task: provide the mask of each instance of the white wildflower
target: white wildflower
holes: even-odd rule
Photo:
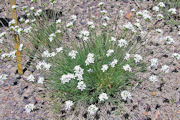
[[[25,106],[25,110],[28,114],[29,113],[34,110],[35,107],[34,104],[29,104]]]
[[[165,4],[162,2],[161,1],[158,5],[158,6],[163,7],[165,7]]]
[[[56,52],[58,53],[62,51],[63,51],[63,47],[58,47],[60,48],[56,48]]]
[[[108,69],[108,65],[106,64],[102,65],[101,71],[102,70],[104,72]]]
[[[172,14],[176,14],[176,8],[171,8],[167,11]]]
[[[102,26],[106,27],[108,24],[104,22],[103,24],[102,22]]]
[[[43,11],[40,9],[36,11],[35,16],[40,16],[41,15]]]
[[[19,51],[22,51],[23,48],[23,44],[20,44],[19,47]]]
[[[153,75],[149,77],[149,80],[154,83],[155,82],[159,81],[158,80],[158,79],[156,75]]]
[[[74,67],[75,78],[76,77],[78,78],[76,79],[80,81],[83,80],[83,76],[82,76],[84,73],[84,69],[81,68],[80,65],[78,65]]]
[[[30,10],[34,12],[35,8],[33,7],[31,7]]]
[[[12,5],[12,9],[15,10],[19,7],[16,5]]]
[[[65,102],[65,110],[70,110],[73,105],[74,105],[73,101],[69,100]]]
[[[157,34],[158,33],[162,33],[161,34],[164,32],[160,29],[156,29]]]
[[[88,32],[90,31],[83,30],[82,32],[81,30],[79,37],[83,39],[83,41],[87,41],[88,38],[90,33]]]
[[[28,81],[33,82],[35,81],[35,76],[34,78],[33,74],[32,74],[28,76],[27,79]]]
[[[141,61],[142,61],[142,56],[141,56],[137,54],[135,54],[134,57],[135,62],[137,63]]]
[[[137,28],[141,30],[142,28],[141,24],[138,22],[134,24]]]
[[[91,114],[89,115],[93,115],[97,112],[98,108],[97,106],[96,108],[96,106],[92,104],[92,106],[91,104],[88,108],[88,112]]]
[[[166,36],[165,39],[167,43],[167,44],[171,44],[175,42],[171,36]]]
[[[39,84],[43,84],[44,80],[44,77],[40,76],[38,78],[38,82]]]
[[[101,7],[104,5],[104,2],[101,2],[97,5]]]
[[[49,41],[51,42],[55,39],[56,35],[57,34],[53,33],[49,35]]]
[[[129,52],[128,54],[127,52],[124,58],[125,60],[129,60],[130,56]]]
[[[77,58],[76,57],[76,55],[78,52],[74,50],[70,51],[72,52],[69,52],[68,56],[69,56],[73,59]]]
[[[109,21],[110,18],[107,16],[106,17],[105,15],[104,20]]]
[[[150,60],[151,64],[150,67],[155,68],[157,68],[158,64],[158,59],[156,58],[154,58]]]
[[[108,12],[105,10],[103,10],[99,12],[103,15],[104,15]]]
[[[161,14],[158,14],[157,17],[158,20],[161,20],[165,17]]]
[[[126,72],[127,71],[131,72],[132,70],[129,64],[127,64],[123,66],[123,68]]]
[[[132,32],[136,32],[136,31],[133,25],[129,22],[127,24],[123,25],[123,28],[126,30],[131,30]]]
[[[111,67],[115,67],[115,66],[118,62],[117,58],[116,60],[115,58],[110,64]]]
[[[123,47],[127,47],[128,44],[126,40],[125,39],[121,39],[119,40],[118,41],[118,45],[120,48]]]
[[[31,26],[25,29],[24,30],[25,33],[29,33],[33,31],[32,30],[33,28]]]
[[[82,81],[80,81],[79,83],[78,81],[78,86],[76,87],[82,91],[86,88],[86,84]]]
[[[99,100],[102,101],[104,101],[108,99],[108,97],[106,93],[101,93],[99,96]]]
[[[165,72],[163,73],[168,73],[169,71],[169,66],[165,65],[163,65],[161,69],[161,71]]]
[[[57,19],[59,20],[56,20],[56,24],[61,24],[62,20],[61,22],[61,19]]]
[[[109,49],[106,54],[107,57],[112,56],[110,55],[115,52],[113,51],[115,50]]]
[[[128,91],[125,90],[121,92],[121,96],[123,100],[132,99],[131,93]]]
[[[23,22],[24,24],[25,20],[24,18],[20,18],[19,20],[22,24]]]
[[[111,40],[109,41],[114,41],[115,43],[116,39],[115,37],[111,37]]]
[[[124,11],[123,10],[119,10],[120,17],[121,16],[125,15],[124,14]]]
[[[54,33],[59,34],[61,33],[61,30],[55,30],[57,31]]]
[[[6,36],[6,32],[2,32],[0,35],[0,38],[2,38]]]
[[[157,6],[155,6],[151,9],[154,11],[158,12],[159,11],[159,7]]]
[[[180,60],[180,54],[178,53],[174,53],[173,52],[172,57],[178,60]]]
[[[77,20],[77,16],[76,15],[72,15],[71,18],[73,21],[73,22]]]
[[[70,81],[70,80],[75,78],[74,74],[69,73],[67,74],[62,75],[60,79],[63,84],[64,84]]]
[[[90,64],[90,63],[94,63],[94,54],[93,53],[89,53],[86,60],[85,61],[86,66]]]
[[[29,24],[30,22],[30,20],[28,18],[26,21],[25,19],[25,24]]]
[[[14,26],[16,22],[13,18],[9,23],[9,26]]]
[[[66,24],[67,29],[68,28],[72,28],[73,24],[73,22],[70,22]]]

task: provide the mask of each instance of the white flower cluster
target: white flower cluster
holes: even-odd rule
[[[27,77],[27,81],[32,82],[36,81],[35,80],[35,78],[33,74],[31,74]]]
[[[124,58],[125,60],[129,60],[130,56],[129,52],[128,54],[127,52]]]
[[[150,67],[153,68],[157,68],[158,64],[158,59],[156,58],[154,58],[150,60],[151,64]]]
[[[176,10],[177,12],[176,8],[171,8],[167,11],[172,14],[176,14]]]
[[[93,115],[97,112],[98,108],[97,106],[96,108],[96,106],[92,104],[92,106],[91,104],[88,108],[88,112],[91,114],[89,115]]]
[[[155,75],[151,75],[149,78],[150,81],[153,82],[153,83],[158,81],[158,77]]]
[[[1,55],[1,59],[3,59],[7,57],[10,57],[14,59],[16,56],[16,50],[13,51],[9,53],[5,53]]]
[[[6,35],[6,32],[2,32],[0,35],[0,43],[3,43],[3,39]]]
[[[86,60],[85,61],[86,66],[92,63],[94,63],[94,54],[93,53],[89,53]]]
[[[73,105],[74,105],[73,101],[69,100],[65,102],[65,110],[70,110]]]
[[[37,70],[40,70],[44,68],[45,70],[49,70],[51,66],[51,64],[49,63],[47,63],[44,61],[40,62],[36,65]]]
[[[121,96],[123,100],[132,99],[131,93],[128,91],[125,90],[121,92]]]
[[[102,70],[104,72],[108,69],[108,65],[106,64],[102,65],[101,71]]]
[[[180,60],[180,54],[178,53],[174,53],[173,52],[172,57],[178,60]]]
[[[76,55],[78,52],[74,50],[70,51],[72,52],[69,52],[68,56],[69,56],[73,59],[77,58],[76,57]]]
[[[92,29],[96,28],[95,27],[94,23],[90,21],[86,23],[88,24],[88,26]]]
[[[137,54],[135,54],[134,57],[135,62],[138,63],[141,61],[142,61],[142,56],[141,56]]]
[[[89,37],[89,31],[84,30],[82,31],[81,31],[79,36],[82,40],[83,38],[83,41],[87,41]]]
[[[127,47],[128,44],[126,40],[125,39],[121,39],[119,40],[118,41],[118,45],[120,48],[123,47]]]
[[[38,82],[36,83],[43,84],[44,82],[44,77],[43,76],[39,76],[38,78]]]
[[[114,68],[115,66],[118,62],[117,58],[116,60],[115,58],[110,64],[110,66]]]
[[[110,55],[115,52],[114,51],[113,49],[109,49],[106,54],[107,57],[112,56]]]
[[[154,11],[158,12],[159,11],[159,7],[157,6],[155,6],[151,9]]]
[[[132,70],[129,64],[127,64],[123,66],[123,69],[126,71],[132,72]]]
[[[34,110],[35,107],[34,104],[30,104],[32,103],[28,104],[25,106],[25,110],[28,114],[29,113]]]
[[[101,93],[99,96],[99,100],[102,101],[104,101],[108,99],[108,97],[106,93]]]
[[[138,16],[144,16],[142,17],[146,20],[151,20],[152,19],[150,15],[149,16],[149,11],[145,10],[141,11],[140,11],[135,14]]]
[[[82,91],[86,88],[86,84],[82,81],[80,81],[79,83],[78,81],[78,86],[76,87]]]
[[[74,67],[75,78],[76,77],[78,78],[76,79],[80,81],[83,80],[84,69],[81,68],[80,65],[78,65]]]
[[[165,39],[167,44],[171,44],[175,42],[171,36],[166,36]]]
[[[128,22],[127,24],[123,25],[123,28],[126,30],[131,30],[132,32],[136,32],[136,31],[133,25],[131,24],[133,23]]]
[[[169,71],[169,66],[165,65],[163,65],[161,69],[164,73],[168,73]]]
[[[50,51],[46,50],[42,53],[42,57],[53,57],[58,53],[54,52],[50,53],[48,52]]]
[[[62,75],[60,79],[63,84],[68,83],[70,80],[75,78],[74,74],[69,73],[67,74]]]
[[[51,42],[56,38],[56,34],[54,33],[53,33],[49,35],[49,41]]]

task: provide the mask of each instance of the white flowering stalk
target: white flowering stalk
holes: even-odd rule
[[[63,84],[68,83],[70,80],[75,78],[74,74],[69,73],[67,74],[62,75],[60,79]]]
[[[118,45],[120,48],[123,47],[127,47],[128,44],[126,40],[125,39],[121,39],[119,40],[118,41]]]
[[[89,31],[84,30],[82,31],[81,31],[79,36],[82,40],[83,38],[83,41],[87,41],[89,36]]]
[[[68,56],[69,56],[73,59],[77,58],[76,57],[76,55],[78,52],[74,50],[70,51],[72,52],[69,52]]]
[[[50,57],[54,57],[57,53],[53,52],[51,53],[50,54],[48,50],[46,50],[42,53],[42,57],[48,57],[46,58]]]
[[[47,63],[44,61],[40,62],[36,65],[37,70],[40,70],[44,68],[44,69],[48,71],[50,69],[51,65],[50,63]]]
[[[171,36],[166,36],[165,39],[167,44],[171,44],[175,42]]]
[[[26,114],[27,113],[29,113],[34,110],[35,107],[34,104],[27,104],[25,107]]]
[[[98,109],[98,107],[96,107],[96,106],[92,104],[92,106],[91,104],[88,108],[88,112],[91,114],[89,115],[95,115]]]
[[[106,64],[102,65],[101,71],[102,70],[104,72],[108,69],[108,65]]]
[[[180,60],[180,54],[178,53],[173,53],[172,56],[174,59],[179,60]]]
[[[165,73],[169,73],[169,66],[165,65],[163,65],[161,69],[161,71],[163,71]]]
[[[135,54],[134,57],[135,62],[138,63],[141,61],[142,61],[142,56],[141,56],[137,54]]]
[[[157,68],[158,64],[158,59],[156,58],[154,58],[150,60],[151,64],[150,67],[153,68]]]
[[[114,68],[115,66],[118,62],[117,58],[116,60],[115,58],[110,64],[110,66]]]
[[[109,49],[106,54],[107,57],[112,56],[110,55],[115,52],[113,51],[115,50]]]
[[[43,84],[44,82],[44,77],[43,76],[39,76],[38,78],[38,82],[37,83],[39,84]]]
[[[3,83],[4,83],[4,80],[6,80],[8,75],[6,74],[1,74],[0,77],[0,82]]]
[[[99,100],[102,101],[104,101],[108,99],[108,97],[106,93],[101,93],[99,96]]]
[[[86,88],[86,84],[82,81],[78,82],[77,88],[81,90],[82,91]]]
[[[132,72],[132,69],[129,64],[127,64],[123,66],[123,69],[126,71]]]
[[[85,61],[86,66],[92,63],[94,63],[94,54],[93,53],[89,53],[86,60]]]
[[[128,91],[125,90],[121,92],[121,96],[123,100],[132,99],[131,93]]]
[[[27,77],[27,81],[32,82],[36,81],[35,80],[35,78],[33,74],[32,74]]]
[[[65,102],[65,110],[70,110],[73,105],[74,105],[73,101],[69,100]]]
[[[156,75],[151,75],[149,78],[150,81],[153,82],[153,83],[158,81],[158,79]]]

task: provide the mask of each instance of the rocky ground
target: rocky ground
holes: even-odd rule
[[[154,57],[158,58],[160,64],[158,69],[148,70],[144,73],[139,73],[139,78],[143,79],[142,83],[132,83],[136,85],[131,89],[132,97],[132,101],[123,102],[118,104],[112,104],[108,103],[102,106],[95,117],[89,116],[86,110],[87,106],[82,104],[77,106],[69,112],[65,112],[62,108],[60,101],[52,95],[49,88],[45,85],[34,83],[34,84],[27,82],[27,76],[31,74],[39,75],[39,73],[31,67],[20,77],[16,72],[16,68],[17,69],[15,60],[4,59],[0,59],[0,74],[5,73],[8,75],[8,79],[3,82],[5,83],[0,83],[0,120],[60,120],[62,119],[67,120],[84,120],[88,119],[91,120],[95,119],[104,120],[123,120],[127,119],[132,120],[179,120],[180,118],[180,61],[176,61],[171,57],[173,52],[180,53],[180,36],[176,33],[180,30],[180,26],[166,25],[161,25],[161,29],[165,32],[161,35],[156,34],[158,33],[152,32],[149,36],[150,40],[144,49],[139,52],[144,55],[144,60],[147,61]],[[96,7],[99,2],[90,0],[82,1],[78,0],[74,1],[68,0],[64,0],[58,2],[58,9],[65,15],[64,18],[65,18],[75,13],[78,17],[78,25],[85,26],[87,20],[92,16],[98,16],[100,8]],[[122,10],[126,13],[130,12],[131,9],[138,9],[139,6],[141,10],[142,9],[149,9],[152,4],[151,2],[137,2],[125,0],[121,1],[115,0],[104,0],[106,10],[111,13],[110,18],[119,14],[117,11]],[[5,16],[10,18],[10,14],[8,14],[9,8],[8,2],[7,4],[0,3],[0,17]],[[173,36],[175,43],[174,47],[164,45],[163,41],[161,38],[167,35]],[[27,103],[33,103],[37,108],[27,115],[24,108]],[[160,70],[160,66],[165,64],[170,66],[170,72],[167,74],[161,74]],[[5,49],[7,51],[12,51],[13,45],[12,41],[7,40],[8,47],[0,44],[1,49]],[[157,74],[159,77],[159,81],[155,83],[150,82],[147,78],[152,74]],[[129,21],[129,19],[122,17],[118,22],[119,27],[125,22]],[[20,7],[24,5],[23,1],[16,1]],[[23,64],[27,63],[27,58],[24,59]],[[5,28],[1,28],[2,32]],[[54,104],[59,102],[59,105]]]

